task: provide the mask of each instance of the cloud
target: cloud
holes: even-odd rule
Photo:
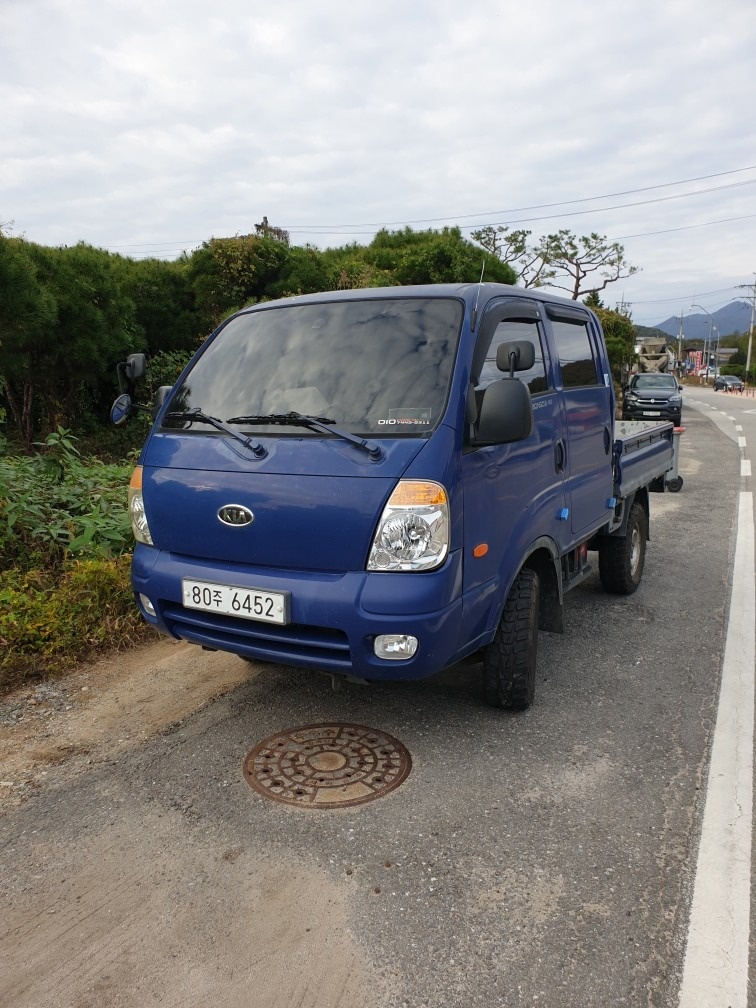
[[[0,8],[0,41],[3,163],[0,167],[0,219],[14,219],[17,231],[42,244],[86,242],[137,254],[181,248],[214,235],[245,233],[265,214],[273,224],[291,228],[294,241],[334,244],[367,239],[379,223],[430,220],[467,227],[513,219],[500,212],[639,189],[745,167],[756,161],[749,80],[755,79],[756,23],[748,0],[720,0],[715,19],[707,0],[566,5],[555,0],[532,4],[482,0],[465,5],[444,0],[364,6],[343,0],[285,0],[264,8],[233,0],[210,6],[197,0],[115,0],[97,5],[81,0],[6,1]],[[753,219],[709,227],[709,220],[749,216],[752,185],[617,210],[598,210],[624,200],[601,201],[556,208],[528,226],[537,234],[562,228],[615,236],[668,231],[627,241],[628,258],[644,271],[627,282],[625,295],[638,302],[689,290],[692,277],[705,288],[747,281],[754,236]],[[649,192],[648,199],[718,185],[716,181]],[[722,181],[756,181],[754,170]]]

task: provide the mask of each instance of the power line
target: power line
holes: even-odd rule
[[[679,227],[650,232],[621,236],[615,240],[621,241],[641,237],[660,235],[719,224],[736,222],[756,217],[756,214],[750,214],[741,216]]]
[[[600,207],[532,217],[510,218],[506,220],[492,221],[487,224],[469,225],[459,225],[461,231],[469,231],[482,226],[494,227],[537,222],[582,216],[614,210],[638,207],[730,189],[743,187],[756,184],[756,179],[698,190],[688,193],[680,193],[651,199]],[[372,231],[341,231],[336,228],[326,231],[315,231],[304,228],[285,227],[289,233],[318,235],[328,233],[354,237],[372,234]],[[413,222],[394,222],[394,225],[402,223],[408,225]],[[441,218],[446,221],[453,218]],[[382,227],[393,225],[378,225]]]
[[[635,202],[548,215],[507,220],[506,225],[536,222],[648,205],[756,184],[755,179],[695,190],[687,193],[678,193]],[[344,225],[290,225],[282,228],[292,234],[341,234],[353,237],[372,234],[373,231],[340,230],[363,227],[375,228],[459,220],[485,214],[478,213],[449,217],[387,222],[371,225],[362,224]],[[564,206],[656,190],[698,181],[722,177],[756,169],[756,165],[743,168],[620,192],[504,211],[492,211],[486,216],[494,216]],[[135,248],[144,250],[153,249],[152,253],[145,251],[145,255],[184,251],[198,246],[207,239],[195,240],[169,240],[161,242],[127,243],[107,246],[108,250]],[[657,235],[694,228],[749,219],[756,215],[745,215],[737,217],[651,232],[622,236],[616,240]],[[470,230],[482,225],[462,225],[459,230]],[[495,222],[486,226],[504,226],[504,222]]]
[[[448,221],[464,220],[473,217],[491,217],[559,207],[605,199],[616,198],[699,181],[722,177],[756,169],[756,165],[723,172],[613,193],[518,208],[452,215],[442,217],[399,221],[386,221],[370,224],[365,223],[329,225],[283,225],[285,230],[301,233],[316,233],[320,231],[338,233],[341,228],[376,228]],[[748,180],[738,183],[733,183],[728,186],[712,187],[688,193],[676,194],[661,199],[670,199],[716,191],[721,189],[751,184],[756,180]],[[631,206],[644,205],[643,203],[620,204],[620,206]],[[616,207],[596,209],[616,209]]]

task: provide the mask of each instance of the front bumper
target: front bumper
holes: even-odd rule
[[[680,426],[682,405],[671,406],[666,404],[654,403],[640,401],[633,404],[623,404],[622,415],[623,420],[659,420],[672,421],[676,426]]]
[[[420,679],[434,674],[460,657],[463,624],[461,552],[452,552],[438,571],[418,573],[370,573],[362,571],[341,574],[263,569],[227,564],[220,566],[137,544],[132,561],[132,585],[142,617],[166,635],[216,650],[227,651],[248,658],[315,669],[370,680]],[[182,605],[182,578],[226,584],[263,591],[290,592],[290,617],[286,625],[266,623],[187,608]],[[419,640],[416,655],[406,659],[383,659],[375,656],[372,643],[378,634],[410,634]],[[155,614],[148,613],[139,597],[144,594],[154,606]]]

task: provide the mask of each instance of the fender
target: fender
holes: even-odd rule
[[[513,583],[522,568],[533,569],[539,576],[541,584],[539,619],[539,629],[547,632],[564,633],[563,614],[563,592],[559,551],[554,541],[549,536],[541,536],[532,542],[521,557],[517,566],[502,565],[500,570],[509,569],[512,573],[507,582],[499,582],[506,587],[499,599],[492,630],[493,634],[501,618],[502,612]]]

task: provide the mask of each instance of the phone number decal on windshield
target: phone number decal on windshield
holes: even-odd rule
[[[379,425],[430,425],[432,412],[431,407],[421,408],[393,409],[388,411],[388,419],[377,420]]]
[[[183,605],[189,608],[252,620],[279,624],[283,625],[289,622],[289,593],[267,591],[185,579],[182,582]]]

